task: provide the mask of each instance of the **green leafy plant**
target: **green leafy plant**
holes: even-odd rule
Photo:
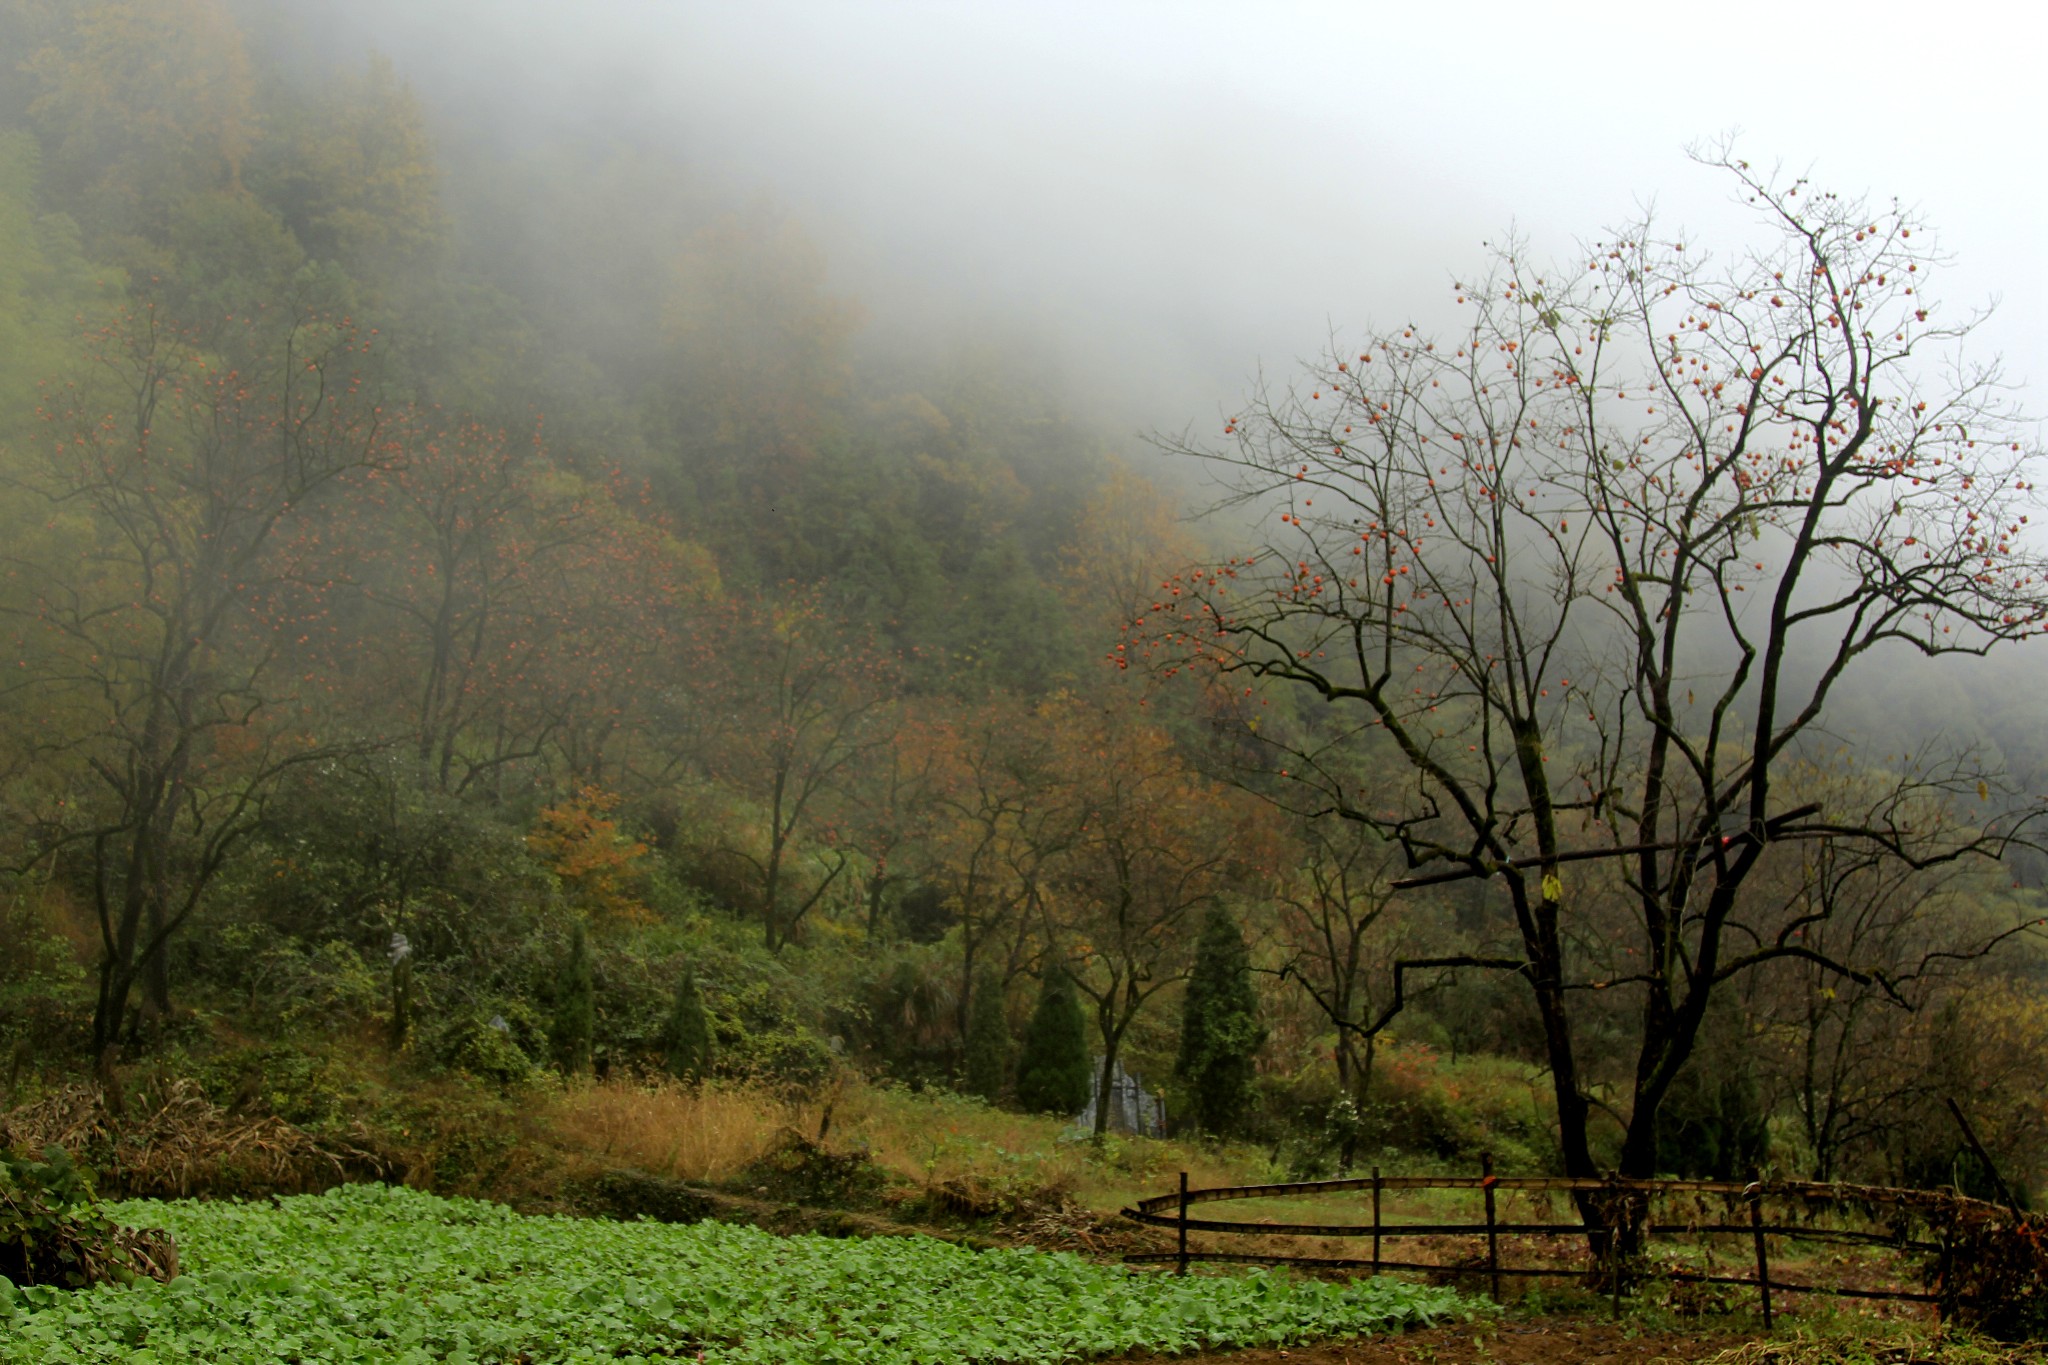
[[[1057,1362],[1144,1350],[1174,1353],[1384,1331],[1485,1311],[1452,1291],[1380,1279],[1338,1285],[1262,1273],[1178,1278],[1029,1250],[972,1251],[931,1238],[778,1237],[750,1227],[520,1216],[500,1206],[361,1184],[270,1203],[128,1204],[112,1211],[123,1218],[161,1220],[177,1232],[191,1262],[177,1282],[66,1298],[32,1289],[0,1294],[0,1365],[129,1360],[146,1347],[151,1360],[241,1365],[295,1358],[345,1362],[405,1360],[640,1360],[700,1357],[710,1365],[858,1361],[889,1365],[942,1361]]]

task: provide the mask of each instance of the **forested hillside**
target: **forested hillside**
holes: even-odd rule
[[[833,274],[833,243],[750,186],[714,182],[662,146],[586,129],[501,139],[378,60],[329,66],[263,0],[8,0],[0,5],[0,972],[5,1108],[92,1072],[110,1089],[192,1080],[219,1106],[343,1126],[354,1072],[422,1091],[724,1077],[804,1090],[850,1074],[1071,1116],[1119,1063],[1162,1089],[1180,1132],[1257,1140],[1288,1171],[1477,1158],[1536,1169],[1630,1160],[1661,1172],[1985,1184],[1945,1106],[1961,1104],[2011,1182],[2038,1190],[2048,1171],[2048,1017],[2027,826],[2048,768],[2026,653],[1958,674],[1941,658],[1857,674],[1763,788],[1706,792],[1684,818],[1760,849],[1726,885],[1741,973],[1692,960],[1685,898],[1715,849],[1696,837],[1651,877],[1613,859],[1551,883],[1574,837],[1635,851],[1606,785],[1451,819],[1464,793],[1506,781],[1430,758],[1311,664],[1330,618],[1389,642],[1420,616],[1202,617],[1241,575],[1282,606],[1358,570],[1421,582],[1426,490],[1316,493],[1291,484],[1354,479],[1353,428],[1464,443],[1459,415],[1380,405],[1359,354],[1257,402],[1192,454],[1253,476],[1228,519],[1189,525],[1151,450],[1089,415],[1044,367],[1000,341],[905,348]],[[1628,782],[1630,718],[1551,732],[1546,655],[1497,744],[1535,764],[1542,749]],[[1429,694],[1478,741],[1495,703],[1438,634]],[[1711,755],[1750,743],[1687,693],[1654,723]],[[1533,543],[1528,528],[1499,531],[1499,580],[1463,579],[1463,606],[1515,598],[1504,564]],[[1522,332],[1488,331],[1492,361],[1563,325],[1540,293]],[[1685,927],[1630,958],[1666,893]],[[1531,923],[1578,895],[1545,966]],[[1809,805],[1835,822],[1761,848]],[[1530,504],[1562,548],[1576,508]],[[1406,889],[1423,853],[1464,873]],[[1936,856],[1900,830],[1953,834]],[[1735,648],[1686,661],[1732,672]]]

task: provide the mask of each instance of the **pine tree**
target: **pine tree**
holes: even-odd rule
[[[1251,1103],[1255,1054],[1266,1038],[1259,1021],[1248,953],[1240,929],[1227,910],[1215,904],[1205,918],[1185,997],[1179,1051],[1174,1073],[1185,1089],[1190,1117],[1201,1131],[1219,1135],[1239,1129]]]
[[[1019,1104],[1028,1111],[1075,1115],[1086,1105],[1092,1091],[1090,1059],[1085,1036],[1085,1023],[1073,983],[1062,968],[1048,971],[1025,1036],[1018,1070],[1017,1091]]]
[[[679,979],[669,1015],[665,1023],[662,1040],[667,1069],[678,1079],[694,1082],[710,1076],[715,1046],[711,1023],[695,981],[694,972],[686,969]]]
[[[965,1043],[965,1088],[970,1093],[993,1102],[1001,1095],[1005,1079],[1010,1041],[1002,987],[995,977],[984,975],[975,982]]]
[[[586,1074],[591,1068],[595,1013],[593,969],[583,920],[578,919],[573,926],[563,983],[550,1025],[550,1041],[557,1064],[566,1075]]]

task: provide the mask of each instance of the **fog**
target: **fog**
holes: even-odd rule
[[[380,0],[347,8],[296,6],[303,56],[348,65],[370,48],[389,54],[442,118],[503,141],[621,136],[677,151],[687,167],[735,193],[767,193],[827,248],[837,280],[867,305],[877,333],[943,337],[982,327],[1033,330],[1119,429],[1174,429],[1234,404],[1260,365],[1282,375],[1336,332],[1435,313],[1450,280],[1510,228],[1555,251],[1653,203],[1664,220],[1723,242],[1742,229],[1723,180],[1685,160],[1686,146],[1731,133],[1751,161],[1810,171],[1822,185],[1922,207],[1957,260],[1940,293],[1954,307],[2000,301],[1981,337],[2019,379],[2048,374],[2048,352],[2031,322],[2048,308],[2038,237],[2048,199],[2032,174],[2045,125],[2030,66],[2048,30],[2038,11],[1859,6],[1851,22],[1822,10],[1738,2],[1693,13],[1624,5],[1379,7],[1306,4],[699,3]]]

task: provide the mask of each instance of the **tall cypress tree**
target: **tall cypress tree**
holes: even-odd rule
[[[1220,1135],[1240,1129],[1251,1102],[1255,1055],[1267,1036],[1258,1019],[1247,948],[1237,923],[1222,905],[1213,905],[1205,917],[1185,997],[1175,1074],[1186,1090],[1191,1118],[1202,1131]]]
[[[711,1022],[691,970],[685,969],[678,982],[669,1014],[665,1022],[662,1040],[666,1065],[671,1074],[679,1079],[694,1082],[709,1077],[712,1067],[715,1045]]]
[[[1055,966],[1046,974],[1023,1044],[1018,1070],[1017,1089],[1019,1104],[1028,1111],[1075,1115],[1087,1104],[1092,1090],[1090,1059],[1086,1041],[1085,1023],[1073,983],[1064,970]]]
[[[566,1075],[586,1074],[591,1068],[595,1013],[593,969],[583,921],[579,918],[573,924],[568,957],[564,967],[563,982],[550,1025],[550,1043],[557,1063]]]
[[[998,1099],[1004,1086],[1010,1040],[1001,984],[992,976],[985,974],[975,981],[965,1045],[964,1085],[967,1092],[992,1101]]]

